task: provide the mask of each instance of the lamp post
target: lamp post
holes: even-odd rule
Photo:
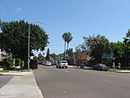
[[[28,71],[30,68],[30,27],[31,25],[29,23],[28,34]]]
[[[30,69],[30,30],[31,24],[29,24],[28,31],[28,72]],[[41,23],[42,25],[43,21],[38,21],[40,22],[34,22],[37,23]]]

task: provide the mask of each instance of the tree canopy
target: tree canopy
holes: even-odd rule
[[[46,55],[46,60],[50,60],[50,51],[48,47]]]
[[[105,36],[97,35],[98,36],[94,36],[84,37],[84,42],[82,46],[82,47],[86,48],[84,47],[88,47],[86,49],[92,50],[91,51],[90,55],[94,58],[96,58],[94,59],[98,62],[101,62],[102,55],[108,53],[109,53],[110,49],[109,51],[110,47],[109,49],[109,41]]]
[[[68,46],[70,42],[73,38],[70,32],[65,32],[62,36],[62,37],[65,42],[66,44],[67,42],[67,51],[69,47],[70,46]],[[65,47],[66,47],[66,46],[65,45]]]
[[[7,51],[5,52],[10,53],[14,56],[13,57],[21,58],[23,60],[27,60],[28,46],[28,33],[29,25],[30,25],[30,54],[33,55],[32,50],[39,50],[43,51],[46,46],[47,46],[48,42],[48,36],[45,31],[41,29],[38,25],[33,24],[29,24],[30,23],[23,21],[25,20],[22,20],[18,21],[8,22],[2,25],[1,26],[2,33],[0,33],[0,47],[1,49]]]

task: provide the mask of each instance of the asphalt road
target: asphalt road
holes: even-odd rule
[[[108,72],[104,72],[89,70],[83,70],[75,68],[61,69],[57,69],[53,66],[39,66],[39,69],[35,70],[34,72],[36,80],[41,90],[44,97],[45,98],[130,98],[130,73],[120,73]]]
[[[0,88],[6,84],[12,77],[13,76],[1,75],[0,76]]]

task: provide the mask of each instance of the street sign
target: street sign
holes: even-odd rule
[[[103,53],[102,58],[111,59],[116,59],[112,56],[114,55],[108,54],[104,54]]]

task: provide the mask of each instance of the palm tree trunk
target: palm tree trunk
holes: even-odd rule
[[[67,51],[69,47],[69,43],[67,43]]]
[[[66,42],[65,40],[64,49],[64,59],[66,59]]]

